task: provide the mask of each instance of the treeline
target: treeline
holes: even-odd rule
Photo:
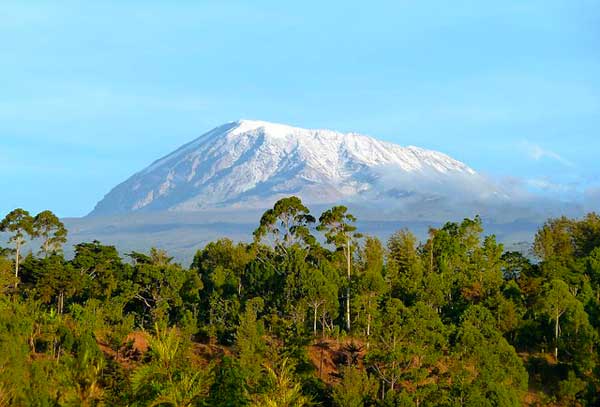
[[[430,229],[428,239],[421,243],[406,229],[393,234],[385,244],[376,238],[361,235],[354,225],[356,220],[342,205],[334,207],[315,218],[297,197],[282,199],[263,215],[250,244],[221,239],[198,251],[189,269],[174,262],[164,251],[153,249],[148,253],[130,253],[122,259],[116,248],[96,242],[76,244],[74,257],[67,261],[61,251],[68,231],[49,210],[34,216],[19,208],[0,221],[0,230],[10,236],[9,248],[0,249],[0,405],[47,406],[444,406],[599,405],[600,378],[598,373],[600,312],[600,215],[590,214],[582,220],[550,219],[537,233],[532,249],[536,262],[516,252],[506,252],[493,236],[485,236],[479,217]],[[40,252],[23,254],[27,240],[38,240]]]

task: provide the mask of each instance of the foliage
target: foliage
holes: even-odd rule
[[[51,253],[59,251],[64,243],[67,241],[67,231],[64,225],[55,214],[48,210],[46,210],[36,215],[33,219],[32,225],[34,236],[42,239],[41,250],[46,257]]]
[[[61,221],[48,210],[33,217],[22,208],[11,212],[0,223],[0,229],[7,234],[12,248],[0,250],[0,405],[47,406],[80,405],[179,406],[440,406],[597,405],[600,401],[599,359],[600,355],[600,216],[591,213],[582,219],[550,219],[539,229],[532,247],[535,262],[522,253],[506,251],[494,236],[485,236],[480,217],[433,227],[422,243],[407,229],[392,234],[386,243],[358,232],[355,217],[342,205],[322,212],[318,223],[298,197],[283,198],[263,215],[251,243],[237,243],[224,238],[199,249],[190,268],[176,263],[165,251],[131,252],[124,261],[116,248],[97,241],[76,244],[73,258],[65,258],[62,249],[67,233]],[[23,254],[30,241],[42,248],[39,252]]]

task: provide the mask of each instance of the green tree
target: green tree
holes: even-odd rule
[[[593,249],[588,257],[586,257],[586,273],[588,277],[595,296],[596,301],[600,303],[600,246]]]
[[[14,287],[16,283],[16,279],[14,275],[13,264],[5,254],[1,248],[0,251],[0,269],[0,296],[8,293],[12,287]]]
[[[267,350],[267,346],[263,337],[264,333],[264,327],[262,322],[257,318],[257,314],[262,311],[264,304],[262,298],[255,298],[245,303],[245,309],[236,332],[235,348],[238,356],[240,368],[244,371],[244,376],[249,379],[250,385],[256,385],[261,373],[262,364]]]
[[[352,278],[351,267],[352,269],[352,257],[357,245],[357,240],[362,236],[356,232],[356,227],[352,224],[356,222],[356,218],[348,212],[346,206],[336,206],[320,214],[318,230],[324,232],[327,243],[333,245],[337,251],[342,253],[346,263],[346,275],[347,279],[346,296],[346,328],[349,332],[351,327],[350,300],[350,294]]]
[[[566,260],[570,258],[574,255],[575,251],[573,236],[574,222],[566,217],[562,217],[557,219],[549,219],[537,233],[534,240],[533,249],[534,254],[539,258],[543,260],[548,260],[554,258],[558,258]]]
[[[273,208],[268,210],[262,215],[259,226],[254,232],[254,237],[256,242],[261,242],[264,240],[273,247],[280,249],[286,252],[288,248],[294,245],[312,245],[316,242],[310,231],[310,227],[315,221],[308,208],[304,206],[298,197],[292,196],[293,197],[283,198],[276,202]]]
[[[126,290],[131,284],[130,279],[126,278],[125,273],[125,268],[117,250],[114,246],[104,245],[98,241],[94,241],[90,243],[82,243],[75,245],[75,255],[71,263],[76,273],[85,279],[85,297],[104,300],[112,297],[115,292]]]
[[[64,225],[55,214],[48,210],[41,212],[34,217],[32,225],[33,231],[33,235],[42,239],[41,252],[43,252],[45,257],[54,252],[60,251],[62,246],[67,240],[67,231]]]
[[[366,361],[375,371],[383,383],[384,389],[383,393],[385,393],[385,385],[388,384],[391,391],[395,391],[397,382],[401,379],[402,369],[400,363],[401,355],[399,354],[402,344],[399,339],[402,337],[402,322],[400,316],[405,307],[400,300],[392,298],[386,303],[383,315],[385,316],[382,322],[382,328],[378,341],[366,357]]]
[[[364,407],[367,403],[371,404],[376,399],[378,386],[377,379],[368,375],[365,370],[354,367],[342,367],[340,373],[342,378],[340,382],[333,386],[333,401],[335,406],[342,407]]]
[[[527,389],[527,372],[514,349],[502,336],[496,328],[496,322],[492,315],[484,306],[475,305],[467,308],[463,315],[458,329],[456,343],[453,350],[453,363],[450,369],[450,399],[458,405],[477,406],[520,406],[524,394]]]
[[[423,298],[424,271],[423,262],[420,256],[415,235],[406,229],[403,229],[392,234],[388,240],[386,257],[387,261],[385,269],[386,274],[385,278],[392,295],[408,303],[414,303],[419,296]]]
[[[550,320],[554,322],[554,355],[557,361],[558,359],[558,350],[560,331],[560,319],[567,311],[573,308],[577,305],[577,299],[573,297],[567,284],[561,280],[553,280],[545,286],[544,292],[541,297],[539,303],[540,309],[548,315]]]
[[[503,263],[502,269],[503,275],[506,280],[519,280],[522,276],[530,271],[532,267],[530,260],[525,257],[522,253],[513,251],[508,251],[503,253],[501,259]]]
[[[308,305],[312,310],[312,326],[313,334],[316,335],[317,331],[317,322],[321,317],[321,327],[324,335],[326,321],[325,323],[326,316],[336,313],[338,305],[338,287],[335,281],[324,274],[326,270],[322,268],[308,267],[303,269],[300,276],[300,280],[302,295]]]
[[[245,377],[238,363],[232,358],[225,356],[222,360],[220,365],[215,366],[213,374],[215,378],[210,390],[210,394],[207,405],[217,407],[241,407],[249,405],[250,401],[245,384]]]
[[[421,298],[436,308],[440,312],[445,312],[446,316],[457,320],[461,310],[464,306],[456,301],[459,296],[463,298],[465,302],[476,302],[481,300],[483,289],[478,282],[481,276],[476,256],[481,256],[481,243],[482,221],[478,216],[473,219],[465,219],[460,223],[448,222],[440,230],[430,229],[430,237],[424,249],[429,265],[424,281],[426,297]]]
[[[205,287],[209,286],[210,275],[215,269],[219,268],[223,270],[223,273],[229,275],[231,280],[235,280],[235,284],[234,288],[240,298],[242,294],[243,284],[246,269],[251,260],[256,256],[251,247],[242,243],[235,244],[229,239],[221,239],[215,242],[208,243],[203,250],[199,250],[195,256],[191,268],[198,271],[203,281]]]
[[[55,303],[58,314],[62,314],[65,307],[65,301],[82,292],[84,283],[81,275],[76,272],[71,264],[65,261],[62,255],[54,254],[43,259],[32,259],[24,265],[24,268],[31,269],[35,279],[35,291],[37,295],[44,303],[48,304],[53,300]]]
[[[21,257],[21,250],[26,241],[27,236],[32,237],[34,236],[33,225],[33,220],[28,211],[19,208],[10,212],[0,223],[0,232],[10,233],[11,235],[8,242],[15,244],[15,288],[18,283],[19,272],[19,268]]]
[[[586,387],[586,381],[579,379],[573,371],[569,371],[567,379],[560,382],[559,387],[558,395],[561,402],[565,405],[576,405],[579,398],[578,396],[582,395]]]
[[[152,248],[149,255],[134,252],[129,255],[135,262],[131,278],[134,285],[134,300],[143,306],[144,311],[150,315],[152,323],[160,321],[165,322],[172,320],[176,321],[182,316],[186,305],[183,300],[187,296],[192,296],[198,293],[202,286],[200,281],[196,274],[184,269],[178,264],[172,263],[172,259],[164,251]]]
[[[364,333],[368,340],[371,335],[372,327],[379,310],[379,301],[386,291],[386,284],[384,278],[384,249],[381,243],[377,238],[367,237],[365,240],[364,246],[360,252],[360,271],[356,282],[357,292],[357,303],[360,309],[359,314],[364,316],[362,323],[365,329]]]
[[[405,307],[397,300],[393,299],[386,305],[384,320],[379,333],[379,339],[367,356],[367,362],[377,373],[382,381],[389,386],[389,390],[393,392],[402,390],[416,405],[424,402],[430,394],[435,390],[433,373],[447,348],[447,330],[435,310],[421,302],[412,307]]]

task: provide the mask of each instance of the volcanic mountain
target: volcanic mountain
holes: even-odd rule
[[[405,147],[355,133],[345,134],[329,130],[312,130],[261,121],[241,120],[217,127],[155,162],[117,186],[100,201],[90,215],[115,215],[136,212],[190,212],[221,208],[238,209],[267,208],[282,196],[297,195],[310,204],[351,203],[363,207],[431,207],[448,200],[473,203],[489,200],[508,199],[495,186],[468,166],[442,153],[411,146]]]

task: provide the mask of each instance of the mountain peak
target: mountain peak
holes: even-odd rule
[[[309,203],[329,203],[353,200],[369,201],[401,197],[426,195],[428,199],[447,193],[448,185],[466,186],[467,191],[474,189],[476,194],[491,194],[494,188],[482,182],[482,178],[468,166],[441,153],[416,147],[404,147],[355,133],[346,134],[330,130],[313,130],[264,121],[243,119],[219,126],[157,161],[113,189],[96,207],[92,214],[108,214],[158,210],[191,211],[222,207],[268,207],[275,200],[283,196],[296,194]],[[434,189],[424,194],[425,189]]]
[[[299,128],[283,124],[259,120],[254,120],[242,119],[235,122],[236,127],[229,133],[233,135],[237,135],[255,131],[255,132],[260,131],[272,137],[283,137],[295,133],[299,130],[304,130]]]

